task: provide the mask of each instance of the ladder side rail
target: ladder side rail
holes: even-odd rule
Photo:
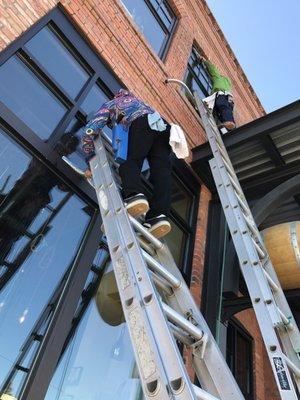
[[[257,227],[250,208],[247,202],[231,162],[226,148],[214,121],[211,116],[208,116],[207,112],[202,102],[200,103],[199,108],[205,127],[210,145],[217,163],[222,175],[226,174],[230,176],[227,169],[222,155],[219,150],[220,150],[216,144],[217,141],[223,143],[222,147],[222,151],[227,156],[226,163],[229,160],[232,171],[233,170],[235,181],[238,183],[243,200],[248,209],[247,217],[243,211],[243,217],[246,221],[247,225],[253,236],[259,244],[258,251],[264,252],[262,267],[263,267],[271,279],[276,285],[276,290],[274,290],[274,285],[269,282],[272,293],[276,303],[279,308],[283,325],[282,329],[277,332],[280,337],[284,349],[288,356],[299,369],[300,367],[300,332],[289,305],[283,291],[273,265],[269,257],[261,235]],[[249,227],[249,217],[253,225]],[[297,384],[300,391],[300,384],[297,380]],[[236,192],[235,193],[238,202],[239,198]],[[231,186],[229,181],[225,184]],[[286,324],[287,318],[289,322],[287,326]]]
[[[181,281],[181,285],[175,289],[172,296],[166,296],[165,300],[171,307],[179,312],[184,316],[194,322],[197,327],[203,331],[204,334],[202,342],[201,340],[193,347],[193,363],[196,374],[203,389],[222,400],[244,400],[244,397],[231,372],[204,318],[178,268],[166,244],[163,247],[157,250],[157,259],[171,274]]]
[[[170,331],[161,306],[158,300],[139,246],[114,180],[100,137],[95,140],[96,155],[90,162],[93,178],[96,185],[96,191],[102,216],[121,300],[126,320],[127,321],[145,395],[150,399],[167,399],[169,395],[167,387],[172,390],[174,399],[196,399],[193,388],[185,369],[175,341]],[[165,382],[162,382],[160,377],[164,377]]]
[[[222,179],[222,174],[217,167],[215,159],[210,160],[211,167],[225,215],[238,256],[242,273],[246,282],[256,316],[262,335],[273,372],[282,399],[288,400],[297,398],[290,372],[284,357],[279,340],[274,328],[281,326],[282,322],[281,317],[274,302],[272,292],[265,278],[259,257],[257,251],[249,234],[241,211],[239,207],[235,208],[236,200],[232,190],[225,189],[226,184]]]

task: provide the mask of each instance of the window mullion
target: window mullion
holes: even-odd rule
[[[68,108],[72,107],[74,105],[74,101],[69,97],[62,87],[58,84],[54,78],[49,79],[49,75],[43,67],[27,49],[22,48],[16,53],[18,57],[39,79],[55,96],[57,98],[61,101],[62,104]]]

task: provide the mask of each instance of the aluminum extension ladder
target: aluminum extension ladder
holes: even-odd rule
[[[209,162],[212,173],[239,260],[240,266],[245,280],[268,355],[281,399],[288,400],[298,400],[295,387],[297,387],[300,394],[300,333],[263,242],[231,162],[227,151],[213,117],[200,99],[197,93],[194,94],[195,101],[200,114],[213,155],[213,157]]]
[[[109,159],[110,155],[107,151],[104,139],[100,135],[94,139],[96,156],[91,159],[90,164],[109,249],[122,305],[132,344],[144,394],[145,400],[240,400],[244,398],[187,286],[184,281],[166,245],[152,235],[135,219],[128,214],[123,204]],[[200,388],[191,383],[175,339],[193,350],[193,366],[202,388]]]

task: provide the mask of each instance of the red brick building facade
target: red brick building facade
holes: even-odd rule
[[[187,64],[194,44],[221,69],[220,70],[232,80],[237,125],[242,125],[263,115],[264,111],[258,99],[214,18],[204,0],[170,0],[169,3],[177,19],[166,53],[162,59],[155,53],[145,37],[119,0],[64,0],[60,2],[53,0],[3,0],[0,4],[0,49],[4,50],[52,9],[59,6],[92,48],[114,73],[123,84],[154,107],[170,121],[178,123],[186,133],[190,149],[205,141],[204,131],[198,115],[182,91],[178,86],[165,84],[166,78],[170,77],[182,80],[185,76]],[[273,380],[253,311],[244,311],[237,317],[254,339],[254,355],[255,399],[261,400],[275,399]],[[205,185],[201,186],[191,280],[191,291],[200,307],[203,278],[208,212],[211,195]]]

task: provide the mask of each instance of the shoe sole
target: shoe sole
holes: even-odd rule
[[[168,234],[171,230],[171,226],[169,222],[165,221],[161,221],[154,225],[149,229],[149,233],[151,233],[154,237],[159,238],[164,236]]]
[[[134,217],[137,217],[141,215],[146,213],[149,209],[149,205],[147,201],[145,200],[136,200],[125,206],[129,214]]]

